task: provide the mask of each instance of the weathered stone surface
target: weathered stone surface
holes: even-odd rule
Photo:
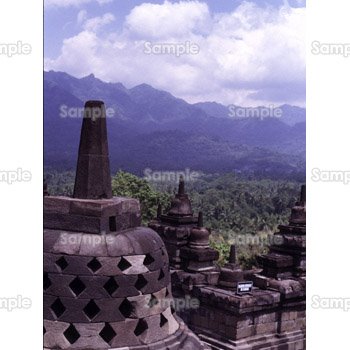
[[[148,270],[151,271],[159,270],[161,268],[166,264],[168,259],[164,258],[164,256],[163,249],[159,249],[157,250],[149,253],[145,256],[145,260],[143,262],[146,267],[147,265]]]
[[[279,318],[278,312],[274,311],[275,312],[271,312],[259,314],[254,315],[254,324],[270,323],[278,321],[278,316]]]
[[[107,241],[110,235],[106,236],[105,235],[101,235],[83,234],[79,251],[79,255],[84,256],[98,257],[101,256],[108,256],[107,245]]]
[[[163,243],[159,236],[153,231],[147,228],[136,228],[134,229],[126,230],[118,233],[117,235],[112,235],[106,240],[107,244],[108,256],[114,256],[141,255],[150,253],[160,249],[163,247]]]
[[[127,319],[123,322],[110,323],[111,326],[117,334],[110,343],[110,347],[113,348],[126,347],[126,349],[135,346],[139,346],[142,344],[139,338],[135,335],[134,331],[138,323],[138,319]]]
[[[125,256],[124,258],[130,265],[130,267],[124,270],[123,269],[123,274],[140,274],[149,272],[149,270],[144,264],[144,262],[146,255],[135,255],[131,256]]]
[[[143,284],[140,284],[140,288],[137,289],[144,294],[150,294],[158,291],[166,287],[171,283],[170,278],[169,267],[167,266],[157,271],[150,272],[140,275],[145,281]]]
[[[113,276],[117,275],[122,274],[122,272],[119,268],[118,265],[120,262],[121,258],[119,257],[98,257],[97,260],[101,265],[101,267],[93,273],[96,275]]]
[[[70,208],[72,200],[72,198],[68,197],[62,197],[51,196],[47,197],[44,197],[44,212],[49,213],[65,214],[69,214],[70,212]]]
[[[277,332],[278,322],[270,322],[266,323],[256,324],[256,333],[257,335],[264,334],[275,333]]]
[[[47,228],[79,232],[96,233],[94,234],[107,233],[119,230],[132,228],[141,225],[140,205],[137,200],[128,198],[114,197],[110,199],[96,200],[79,199],[64,197],[44,197],[44,226]]]
[[[44,323],[44,327],[46,331],[44,335],[44,341],[45,347],[52,349],[67,349],[71,345],[66,338],[65,338],[63,334],[65,330],[69,327],[69,323],[50,321],[45,319]]]
[[[218,251],[215,250],[210,248],[206,249],[200,250],[191,249],[187,247],[185,247],[181,249],[181,254],[180,256],[184,259],[191,261],[203,262],[212,261],[210,262],[215,261],[219,259],[219,255]]]
[[[133,296],[135,297],[128,297],[128,300],[132,306],[132,312],[129,318],[144,318],[149,316],[158,315],[165,311],[169,306],[164,302],[166,291],[166,287],[160,291],[152,294]]]
[[[95,199],[112,198],[112,193],[109,159],[106,121],[106,113],[103,101],[88,101],[85,105],[85,114],[83,120],[81,132],[75,184],[73,197],[78,198]]]
[[[101,218],[88,216],[68,214],[50,213],[44,212],[44,224],[46,228],[52,229],[92,233],[98,234],[102,232],[109,233],[109,218]]]
[[[52,253],[60,254],[75,255],[79,255],[80,247],[82,239],[83,234],[79,233],[60,232],[59,236],[52,249]]]
[[[284,299],[288,299],[305,296],[305,289],[298,281],[292,280],[285,280],[283,281],[271,281],[270,286],[270,287],[279,291]]]
[[[284,255],[273,253],[259,257],[258,258],[260,263],[267,266],[277,268],[284,268],[293,266],[293,257],[286,255]]]
[[[56,321],[45,321],[44,325],[46,332],[44,336],[44,349],[54,348],[67,349],[105,349],[136,350],[164,350],[168,349],[179,350],[201,349],[206,350],[210,349],[202,345],[197,337],[182,324],[176,326],[176,331],[172,331],[170,335],[166,335],[166,329],[157,328],[157,316],[149,318],[145,319],[146,323],[151,326],[154,324],[153,330],[144,332],[137,337],[134,332],[138,326],[139,320],[128,319],[122,322],[102,323],[94,323],[88,324],[74,323],[70,324]],[[69,327],[73,327],[79,336],[72,344],[67,340],[64,334]],[[152,337],[159,337],[164,336],[163,340],[158,340],[154,342],[150,342]],[[107,327],[111,330],[106,331]]]
[[[74,348],[82,348],[105,349],[105,346],[101,340],[102,340],[99,334],[104,327],[104,323],[97,323],[85,324],[75,323],[74,326],[79,334],[80,336],[78,340],[74,343]]]
[[[54,247],[57,240],[59,239],[61,231],[53,230],[44,230],[43,236],[44,240],[44,252],[52,252],[53,248]]]

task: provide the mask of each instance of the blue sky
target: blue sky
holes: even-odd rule
[[[169,92],[190,102],[215,101],[227,104],[255,105],[288,103],[298,105],[305,105],[305,2],[301,0],[275,0],[255,1],[227,0],[187,1],[97,0],[45,0],[45,70],[63,71],[78,77],[93,74],[104,81],[121,82],[128,87],[146,83]],[[179,56],[154,50],[165,44],[184,46],[186,42],[197,47],[199,52],[195,54],[186,53]],[[151,54],[145,54],[146,43],[155,48]]]

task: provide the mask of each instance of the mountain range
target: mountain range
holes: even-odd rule
[[[191,104],[164,91],[158,90],[147,84],[142,84],[129,89],[120,83],[106,83],[92,75],[80,79],[63,72],[44,71],[44,164],[49,167],[68,170],[75,167],[82,119],[74,112],[82,108],[86,100],[103,100],[106,106],[113,114],[108,120],[109,148],[112,172],[121,169],[141,175],[145,168],[168,171],[189,169],[211,173],[221,173],[234,171],[278,177],[305,177],[305,145],[306,133],[305,108],[286,105],[276,107],[281,112],[279,117],[258,118],[254,117],[232,117],[232,107],[213,102],[204,102]],[[246,115],[252,109],[234,106],[235,109]],[[69,115],[62,113],[67,110],[72,111]],[[257,110],[267,108],[261,105]]]

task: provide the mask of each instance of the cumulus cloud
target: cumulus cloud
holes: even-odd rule
[[[78,16],[83,31],[63,42],[61,54],[56,58],[46,60],[46,69],[61,70],[80,77],[93,73],[102,80],[122,82],[128,86],[147,83],[170,92],[191,102],[206,101],[215,101],[227,104],[253,105],[289,103],[303,105],[305,100],[305,8],[292,8],[260,7],[254,3],[244,2],[231,13],[212,14],[206,4],[196,1],[172,3],[165,1],[163,5],[145,4],[135,7],[125,19],[123,29],[119,31],[98,31],[102,25],[112,22],[115,18],[110,14],[88,20],[86,12],[80,12]],[[177,55],[171,54],[146,54],[145,41],[154,46],[168,44],[179,45],[190,44],[199,46],[199,53]]]
[[[194,33],[200,34],[208,32],[210,25],[210,16],[209,9],[206,3],[195,1],[172,3],[166,1],[161,5],[148,3],[135,7],[126,18],[125,25],[130,33],[142,38],[156,38],[182,37]]]
[[[102,16],[98,17],[90,18],[87,17],[87,11],[83,10],[79,12],[77,19],[78,24],[82,25],[84,30],[89,31],[96,32],[102,27],[111,23],[115,20],[115,16],[111,13],[107,13]]]
[[[70,6],[78,7],[85,4],[92,2],[96,2],[101,5],[113,2],[115,0],[44,0],[44,4],[45,8],[56,7],[72,7]]]

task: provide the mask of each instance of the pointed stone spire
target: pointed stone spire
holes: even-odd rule
[[[238,282],[243,281],[244,277],[244,273],[240,267],[236,262],[236,246],[231,244],[230,248],[230,252],[229,256],[228,263],[226,263],[224,267],[221,268],[219,280],[219,285],[226,287],[234,288],[236,287]]]
[[[181,175],[180,178],[179,184],[178,195],[182,196],[185,195],[185,183],[183,175]]]
[[[235,245],[231,245],[230,250],[229,260],[229,264],[234,264],[235,266],[236,262],[236,247]]]
[[[168,215],[173,216],[183,217],[184,216],[191,216],[194,214],[193,213],[190,200],[188,196],[185,192],[185,182],[183,176],[180,176],[178,191],[178,192],[173,199],[171,203],[171,207],[168,213]]]
[[[198,218],[198,222],[197,226],[198,227],[192,228],[190,235],[189,242],[189,247],[195,249],[200,249],[209,248],[209,240],[210,232],[204,227],[203,218],[203,213],[199,212]]]
[[[198,219],[198,228],[202,228],[204,227],[203,220],[203,212],[199,212]]]
[[[162,214],[162,206],[159,202],[157,210],[157,218],[160,218]]]
[[[107,134],[105,104],[101,101],[87,101],[85,107],[84,116],[82,126],[76,175],[73,197],[83,199],[107,199],[112,198],[111,180],[109,158]]]

